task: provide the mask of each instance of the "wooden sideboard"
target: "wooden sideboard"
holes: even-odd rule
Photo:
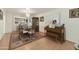
[[[65,42],[65,32],[64,23],[62,26],[53,28],[49,28],[49,26],[46,26],[45,28],[46,32],[46,36],[51,37],[58,41],[62,43]]]

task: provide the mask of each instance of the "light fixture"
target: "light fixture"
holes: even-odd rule
[[[28,13],[26,13],[26,17],[30,17],[30,14]]]
[[[26,8],[26,17],[30,17],[30,8]]]

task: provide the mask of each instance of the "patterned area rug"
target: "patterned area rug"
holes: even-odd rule
[[[32,42],[44,37],[45,36],[41,33],[36,33],[30,38],[26,36],[21,37],[20,38],[18,33],[17,33],[12,33],[10,40],[9,50],[10,49],[11,50],[24,45]]]

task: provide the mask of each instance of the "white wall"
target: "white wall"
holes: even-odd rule
[[[3,17],[2,21],[0,18],[0,39],[1,39],[4,33],[4,23],[5,17],[4,16],[6,15],[4,15],[4,11],[5,10],[1,9],[3,12],[4,17],[3,15]]]
[[[49,11],[51,12],[41,13],[34,16],[36,16],[41,17],[39,16],[44,16],[45,19],[43,20],[45,20],[42,24],[41,22],[39,23],[40,25],[39,24],[40,29],[38,29],[42,32],[44,32],[44,27],[49,24],[51,23],[49,22],[53,19],[57,19],[61,21],[60,22],[61,24],[65,24],[66,32],[66,40],[73,41],[71,42],[79,43],[79,26],[78,28],[79,22],[79,18],[69,18],[69,9],[67,8],[60,8],[60,9]]]
[[[6,33],[8,33],[16,30],[15,21],[15,17],[24,17],[25,19],[25,16],[20,14],[20,15],[16,13],[17,14],[10,13],[5,10],[6,9],[1,9],[3,10],[3,20],[0,20],[0,38]],[[31,24],[33,23],[29,22],[29,26],[33,25]]]
[[[2,9],[3,13],[3,20],[0,20],[0,37],[1,39],[4,34],[12,31],[12,22],[13,18],[12,20],[12,15],[8,13],[6,13],[5,9]]]
[[[4,31],[4,27],[3,20],[0,20],[0,40],[3,35]]]
[[[24,18],[27,18],[23,15],[19,14],[15,14],[8,12],[5,11],[5,22],[4,20],[5,26],[5,30],[4,28],[5,33],[10,33],[8,32],[16,31],[16,26],[15,21],[15,17],[20,18],[26,19]],[[31,25],[33,24],[28,21],[30,27]]]
[[[69,18],[69,9],[62,9],[60,10],[61,12],[61,20],[63,24],[64,22],[66,29],[66,39],[74,42],[79,43],[79,26],[78,28],[79,22],[79,18]]]
[[[12,19],[13,21],[12,16],[12,15],[8,13],[6,13],[5,18],[5,33],[12,32],[12,26],[13,28],[12,24]]]
[[[14,14],[6,12],[5,15],[5,33],[8,33],[16,30],[15,19],[15,17],[23,17],[23,16],[16,14]]]
[[[56,19],[56,21],[57,19],[59,24],[59,15],[57,10],[53,10],[53,11],[42,13],[35,15],[33,16],[39,17],[44,16],[44,22],[40,22],[40,19],[39,22],[39,30],[40,32],[44,32],[44,27],[50,24],[51,22],[52,24],[52,20]]]

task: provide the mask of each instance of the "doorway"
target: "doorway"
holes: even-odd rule
[[[37,17],[33,17],[32,20],[32,28],[36,31],[34,32],[39,32],[39,18]]]

